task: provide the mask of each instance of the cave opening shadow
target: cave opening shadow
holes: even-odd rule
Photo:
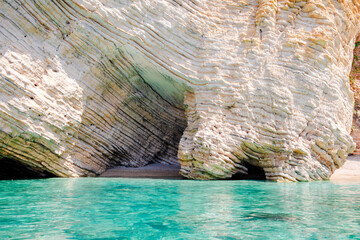
[[[56,177],[55,175],[49,172],[45,171],[44,170],[32,167],[13,159],[9,158],[0,158],[0,180],[11,180],[28,179],[32,179],[47,178]]]
[[[248,173],[247,174],[239,173],[234,174],[229,180],[266,180],[266,177],[265,172],[262,167],[258,167],[246,162],[241,163],[248,169]]]

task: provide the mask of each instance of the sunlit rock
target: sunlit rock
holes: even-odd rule
[[[353,152],[354,144],[349,134],[353,111],[353,96],[348,82],[356,36],[359,30],[359,4],[354,1],[256,1],[214,0],[194,1],[160,0],[144,1],[137,0],[3,1],[0,8],[0,153],[3,158],[20,162],[39,172],[45,171],[60,176],[95,176],[110,167],[119,165],[137,167],[153,162],[181,165],[181,172],[185,177],[197,179],[214,179],[229,178],[235,174],[247,174],[249,165],[264,170],[267,179],[279,181],[303,181],[328,179],[335,169],[342,166],[348,153]]]

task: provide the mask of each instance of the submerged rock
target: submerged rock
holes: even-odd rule
[[[3,158],[20,162],[39,172],[45,172],[61,176],[92,176],[100,174],[112,166],[141,167],[153,162],[181,165],[181,175],[196,179],[216,179],[229,178],[235,174],[247,174],[249,165],[263,170],[267,179],[279,181],[303,181],[328,179],[335,169],[343,165],[347,154],[353,151],[354,144],[349,134],[353,110],[353,94],[350,90],[348,79],[356,36],[359,30],[359,4],[352,2],[324,1],[224,1],[220,0],[188,1],[165,0],[161,1],[96,0],[55,1],[38,0],[34,1],[2,1],[0,12],[0,135],[0,153]]]

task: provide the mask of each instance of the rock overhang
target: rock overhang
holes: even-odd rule
[[[6,156],[23,161],[28,158],[26,154],[36,150],[33,160],[34,164],[59,176],[82,176],[95,175],[114,165],[142,166],[154,160],[178,165],[178,154],[184,176],[197,179],[228,178],[237,173],[247,174],[249,164],[264,169],[267,179],[282,181],[303,181],[327,179],[335,169],[342,165],[347,155],[354,147],[348,132],[351,126],[352,96],[346,79],[350,68],[351,51],[358,28],[356,4],[321,1],[316,3],[303,1],[248,1],[237,4],[233,1],[206,1],[177,3],[172,1],[127,1],[102,3],[98,1],[35,2],[25,1],[21,3],[6,2],[2,12],[9,30],[2,30],[1,42],[6,46],[2,60],[2,84],[13,93],[2,93],[2,99],[13,97],[13,101],[3,102],[1,110],[4,137],[2,143]],[[25,131],[37,134],[28,144],[8,146],[4,139],[22,136]],[[30,61],[37,74],[27,74],[30,70],[20,71]],[[29,98],[24,99],[18,96],[20,92]]]

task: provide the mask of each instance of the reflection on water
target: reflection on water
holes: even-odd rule
[[[107,239],[160,239],[237,239],[250,238],[283,239],[313,239],[326,238],[333,239],[360,238],[360,184],[350,184],[344,185],[327,182],[301,183],[279,183],[252,181],[190,181],[135,179],[108,179],[84,178],[82,179],[54,179],[7,181],[0,181],[0,238],[48,239],[50,235],[57,239],[92,239],[96,238]]]
[[[245,217],[246,220],[257,220],[262,219],[269,220],[274,221],[272,220],[279,221],[294,221],[299,219],[290,214],[280,213],[274,213],[258,212],[254,212],[252,213],[246,214]]]

